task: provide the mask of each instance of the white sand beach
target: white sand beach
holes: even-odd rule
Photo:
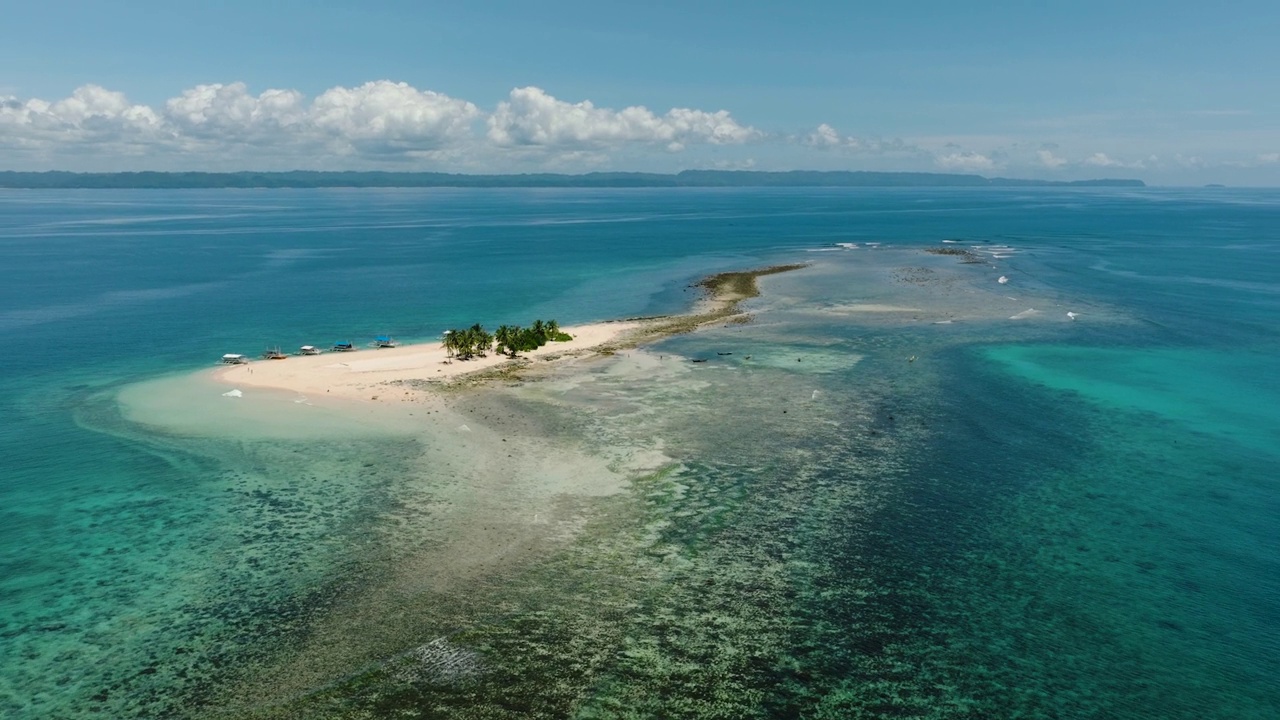
[[[240,365],[231,365],[210,371],[213,379],[232,388],[252,387],[285,390],[312,397],[330,396],[355,400],[404,400],[404,390],[393,393],[378,389],[387,383],[401,381],[446,382],[467,375],[520,361],[494,352],[467,360],[450,358],[440,341],[376,349],[370,348],[349,352],[331,352],[310,356],[292,356],[282,360],[263,360]],[[589,324],[562,328],[573,339],[569,341],[551,342],[537,350],[520,353],[519,358],[538,360],[580,356],[608,343],[617,341],[643,325],[643,321],[622,321]]]

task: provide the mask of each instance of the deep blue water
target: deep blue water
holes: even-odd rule
[[[0,195],[0,330],[11,340],[0,377],[0,454],[0,715],[19,717],[149,716],[191,691],[156,670],[156,648],[196,648],[234,664],[240,612],[216,588],[232,586],[273,607],[305,602],[343,556],[337,540],[369,523],[360,510],[384,501],[385,480],[358,477],[325,492],[297,488],[287,470],[291,449],[211,446],[200,451],[114,420],[110,391],[121,384],[210,365],[221,354],[394,334],[405,340],[434,338],[445,327],[554,317],[563,323],[683,311],[694,295],[688,284],[710,272],[824,258],[832,244],[878,242],[894,247],[1005,245],[1018,251],[996,262],[1018,287],[1077,309],[1080,320],[1032,334],[974,325],[939,343],[928,385],[894,385],[914,331],[781,316],[795,338],[770,340],[787,353],[832,337],[866,358],[856,372],[834,368],[820,389],[852,407],[870,393],[904,405],[897,415],[924,418],[867,529],[846,528],[837,501],[788,527],[814,566],[885,589],[878,603],[838,582],[798,576],[788,601],[799,617],[787,651],[806,672],[770,678],[759,707],[771,712],[869,718],[905,706],[910,717],[1275,717],[1280,706],[1280,405],[1280,192],[1265,190],[531,190],[11,191]],[[269,492],[292,493],[328,525],[286,525],[308,552],[243,566],[236,547],[256,547],[245,522],[283,507]],[[848,301],[858,289],[838,277],[779,286],[813,303]],[[840,438],[761,436],[763,465],[797,448],[836,453]],[[810,649],[839,646],[839,629],[866,625],[853,606],[877,618],[876,630],[843,656]],[[393,465],[401,447],[317,450],[313,472],[346,453],[370,453]],[[697,352],[709,342],[693,335],[663,344],[671,352]],[[853,473],[834,461],[813,482],[838,484]],[[888,698],[905,676],[931,691]],[[709,441],[699,457],[716,478],[717,444]],[[880,451],[848,446],[849,464]],[[705,527],[686,542],[716,547]],[[600,689],[594,711],[607,712],[609,691]],[[886,411],[860,422],[899,423]]]

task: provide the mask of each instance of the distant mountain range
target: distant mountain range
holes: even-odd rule
[[[146,189],[376,187],[383,188],[437,187],[575,187],[579,188],[664,187],[1145,187],[1145,182],[1135,179],[1107,179],[1064,181],[992,178],[969,174],[843,171],[794,171],[784,172],[689,170],[675,174],[604,172],[581,174],[518,174],[482,175],[417,172],[344,172],[310,171],[209,173],[205,172],[126,172],[120,173],[26,172],[0,171],[0,188],[55,189]]]

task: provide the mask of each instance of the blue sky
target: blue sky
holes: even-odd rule
[[[1079,2],[1005,3],[906,2],[867,4],[847,2],[492,2],[488,3],[267,1],[97,3],[47,0],[6,7],[0,55],[0,168],[74,170],[372,168],[489,172],[624,170],[672,171],[689,168],[926,170],[1044,178],[1139,177],[1158,184],[1280,184],[1280,3]]]

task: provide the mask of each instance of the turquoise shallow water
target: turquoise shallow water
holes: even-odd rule
[[[1275,358],[1270,352],[1240,348],[1213,351],[1205,350],[1132,348],[1126,349],[1068,346],[1005,346],[988,349],[987,358],[1009,367],[1028,380],[1058,390],[1078,394],[1098,404],[1121,411],[1143,413],[1179,425],[1189,432],[1215,436],[1266,453],[1280,446],[1280,436],[1273,422],[1276,407],[1280,405],[1280,382],[1273,373]]]
[[[3,359],[0,500],[0,713],[15,717],[153,717],[251,712],[224,697],[258,667],[281,668],[280,654],[314,659],[338,616],[394,617],[397,628],[330,668],[314,661],[286,693],[300,706],[252,706],[265,717],[378,716],[411,706],[426,715],[945,717],[1275,717],[1279,706],[1280,611],[1277,340],[1280,196],[1272,191],[743,190],[707,191],[340,191],[14,192],[0,195],[0,326],[24,349]],[[710,272],[798,260],[814,267],[766,280],[754,322],[668,340],[651,351],[664,359],[631,371],[624,356],[579,380],[517,388],[497,399],[460,399],[458,412],[475,425],[589,454],[643,446],[675,462],[611,499],[555,501],[562,534],[521,546],[530,558],[444,585],[376,594],[396,568],[470,525],[431,525],[444,506],[517,514],[521,501],[455,498],[460,477],[429,438],[390,435],[258,438],[249,433],[196,437],[130,422],[115,398],[122,385],[208,365],[221,353],[391,334],[421,340],[453,325],[555,316],[561,323],[679,311],[694,297],[688,283]],[[364,663],[444,635],[485,672],[444,677]],[[979,252],[980,265],[915,252],[943,242]]]

